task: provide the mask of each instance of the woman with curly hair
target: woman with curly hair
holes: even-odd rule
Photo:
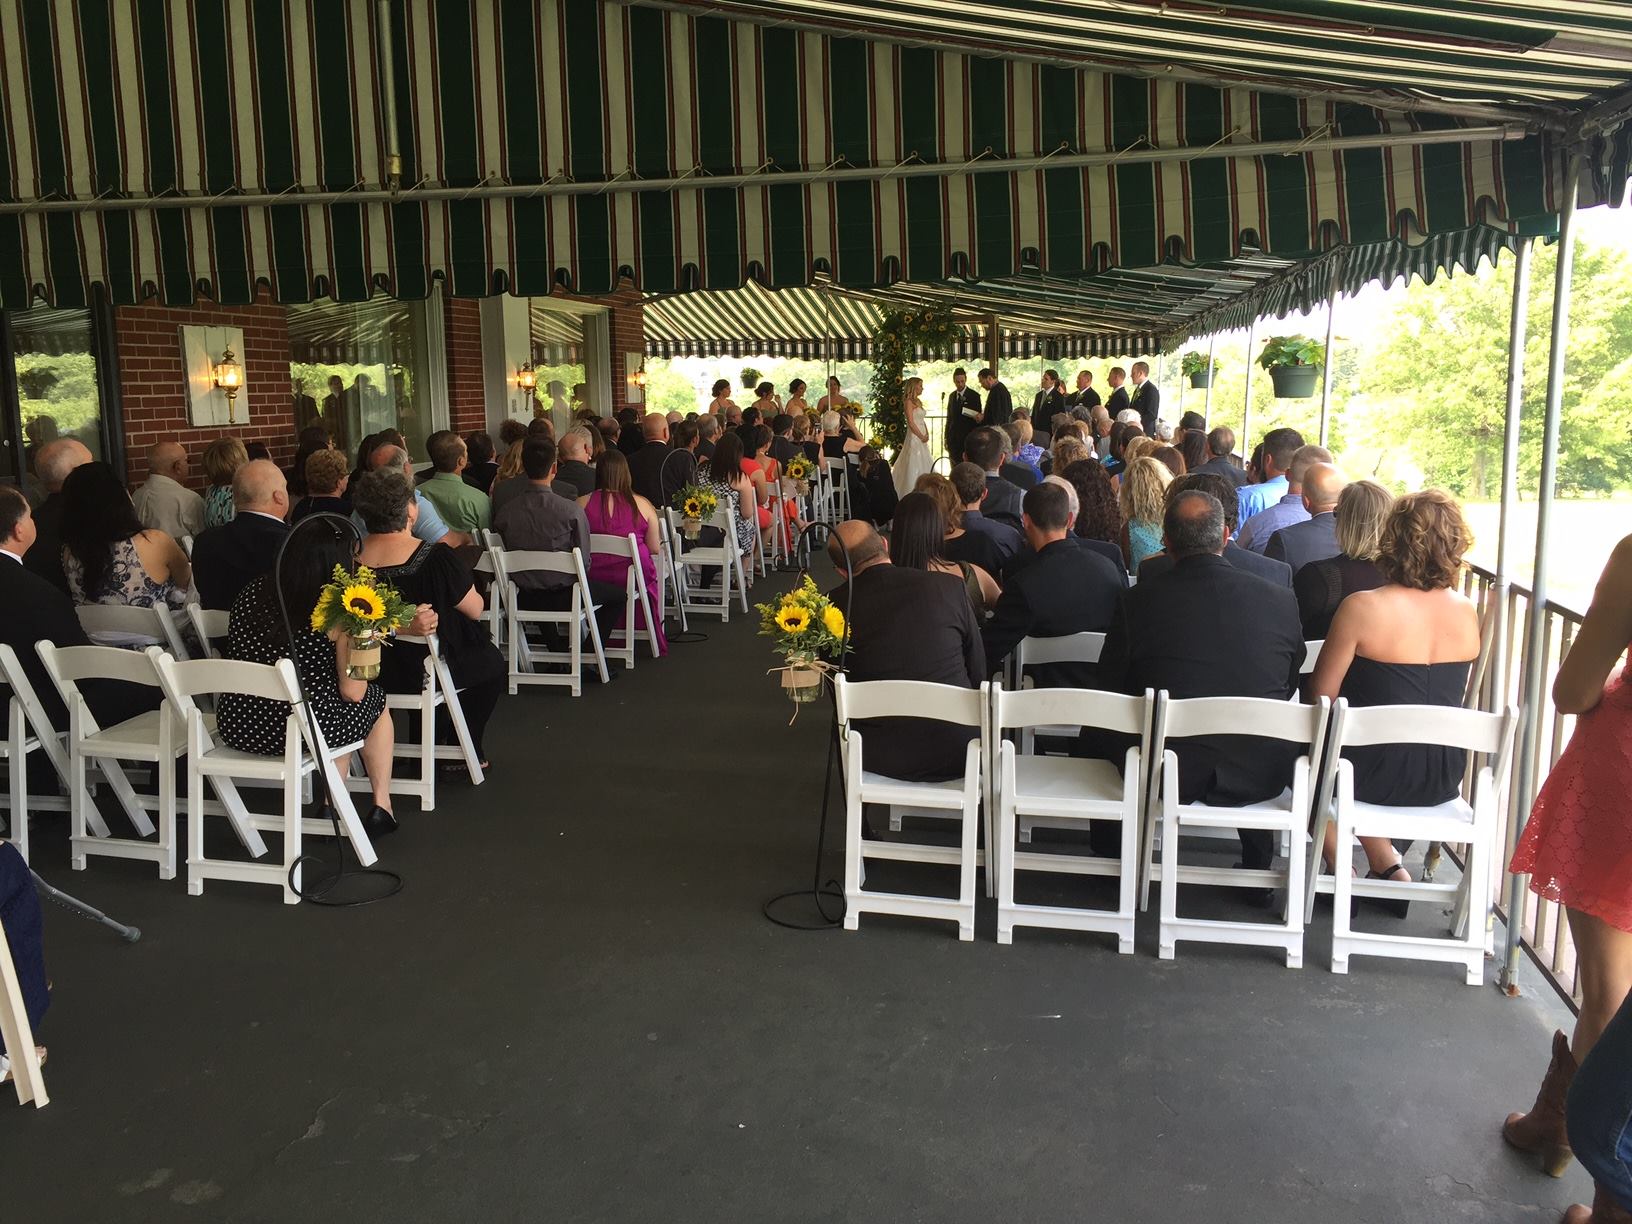
[[[1376,563],[1386,582],[1381,588],[1351,593],[1338,607],[1312,676],[1312,697],[1346,698],[1351,706],[1406,705],[1460,706],[1481,643],[1478,609],[1458,588],[1472,535],[1456,500],[1444,491],[1430,490],[1400,497],[1384,522]],[[1353,769],[1355,798],[1363,803],[1416,807],[1437,805],[1459,796],[1465,765],[1463,750],[1426,745],[1384,745],[1346,750]],[[1400,855],[1387,837],[1360,838],[1371,867],[1369,879],[1410,881]],[[1331,830],[1325,851],[1328,862],[1335,861],[1335,832]],[[1407,902],[1378,902],[1402,917]]]
[[[1118,545],[1122,538],[1123,520],[1117,493],[1103,463],[1091,458],[1084,458],[1068,464],[1060,473],[1076,490],[1079,508],[1074,530],[1077,536]]]
[[[1120,506],[1123,522],[1119,540],[1129,572],[1137,574],[1139,566],[1146,558],[1163,551],[1163,524],[1166,488],[1173,478],[1169,468],[1149,455],[1131,459],[1121,478]]]

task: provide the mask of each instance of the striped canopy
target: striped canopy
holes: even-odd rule
[[[996,57],[952,48],[921,23],[930,4],[751,4],[663,5],[596,0],[443,0],[392,4],[388,31],[378,30],[372,0],[0,0],[0,306],[84,304],[98,285],[116,302],[251,301],[262,285],[279,301],[424,296],[436,278],[459,295],[608,293],[626,279],[647,293],[766,286],[1000,285],[1016,277],[1095,282],[1116,270],[1222,266],[1249,255],[1298,262],[1350,245],[1404,252],[1439,234],[1547,232],[1556,209],[1562,147],[1546,116],[1612,85],[1608,54],[1559,52],[1558,30],[1581,31],[1607,3],[1545,4],[1476,3],[1491,23],[1510,11],[1530,33],[1500,53],[1527,70],[1503,91],[1488,73],[1434,94],[1404,67],[1448,73],[1451,60],[1438,34],[1390,43],[1406,86],[1361,99],[1309,86],[1303,52],[1279,62],[1259,30],[1252,65],[1240,65],[1242,30],[1124,45],[1151,57],[1127,72],[1022,57],[1104,4],[938,2],[934,21]],[[1283,80],[1278,91],[1154,70],[1211,55],[1220,71]],[[385,132],[383,33],[392,43],[396,132]],[[1115,330],[1159,335],[1173,325],[1154,309]],[[1604,197],[1615,163],[1606,155],[1586,195]],[[1004,160],[1044,157],[1086,163],[1017,169]],[[392,187],[386,155],[394,140],[401,152],[401,181]],[[1504,103],[1503,115],[1467,108],[1474,94]],[[1457,143],[1397,144],[1458,129]],[[1600,48],[1612,47],[1620,25],[1604,17]],[[819,28],[846,13],[855,37]],[[1496,128],[1516,106],[1533,126]],[[1267,5],[1267,9],[1354,9],[1363,5]],[[1229,151],[1274,142],[1291,153]],[[1151,38],[1172,24],[1152,10]]]

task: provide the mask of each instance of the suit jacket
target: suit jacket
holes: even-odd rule
[[[1053,423],[1056,415],[1066,415],[1069,411],[1063,391],[1057,385],[1048,392],[1040,390],[1034,396],[1031,411],[1033,426],[1040,445],[1046,446],[1048,440],[1052,435]]]
[[[981,506],[981,513],[985,518],[1008,525],[1017,531],[1022,530],[1022,506],[1024,494],[1022,489],[1012,482],[998,475],[987,473],[987,495]]]
[[[1000,478],[1022,489],[1022,494],[1039,483],[1040,479],[1036,471],[1028,465],[1012,460],[1003,463],[1000,469]]]
[[[1194,469],[1198,473],[1205,473],[1223,476],[1237,489],[1249,483],[1250,478],[1244,469],[1237,467],[1226,458],[1216,456]]]
[[[489,493],[498,471],[499,463],[490,460],[480,464],[470,465],[461,475],[467,485],[485,494]]]
[[[1070,538],[1050,542],[1007,579],[992,616],[982,631],[988,676],[996,671],[1021,639],[1028,636],[1056,637],[1086,631],[1103,632],[1110,626],[1124,585],[1119,567]],[[1094,682],[1092,665],[1056,664],[1037,669],[1037,681],[1044,686],[1088,687]]]
[[[1124,595],[1109,628],[1099,669],[1103,688],[1131,694],[1164,689],[1174,698],[1237,696],[1286,700],[1296,691],[1305,648],[1296,600],[1290,590],[1270,585],[1231,565],[1221,556],[1188,557],[1152,579],[1144,578]],[[1289,784],[1297,746],[1230,734],[1176,742],[1181,801],[1240,806],[1273,798]],[[1086,755],[1100,756],[1103,737],[1085,729],[1082,745]]]
[[[964,532],[961,536],[943,542],[943,554],[948,561],[965,562],[980,566],[996,579],[1009,561],[1023,546],[1024,538],[1017,530],[1005,524],[986,519],[980,511],[965,511],[963,517]]]
[[[964,440],[977,423],[962,414],[966,408],[978,413],[981,409],[981,400],[978,392],[972,387],[966,386],[962,392],[955,390],[949,393],[947,403],[946,445],[947,453],[954,464],[962,461]]]
[[[645,497],[659,508],[667,504],[662,481],[663,466],[672,453],[670,445],[666,442],[654,440],[644,442],[642,446],[628,458],[632,485],[635,492]],[[674,466],[681,466],[677,459]]]
[[[1066,542],[1077,549],[1102,557],[1110,563],[1117,574],[1120,588],[1125,589],[1128,583],[1124,557],[1119,546],[1103,541],[1073,534],[1066,537]],[[1008,558],[1003,569],[1001,580],[1005,583],[1021,570],[1032,563],[1039,555],[1025,544]]]
[[[1001,381],[995,381],[988,391],[983,420],[981,424],[989,426],[1001,426],[1013,418],[1012,401],[1009,390]]]
[[[1263,579],[1279,587],[1291,588],[1293,580],[1292,568],[1284,562],[1271,559],[1239,547],[1232,540],[1227,543],[1223,554],[1224,560],[1243,572]],[[1174,567],[1174,559],[1165,552],[1144,559],[1139,568],[1139,580],[1141,584],[1168,572]]]
[[[1129,404],[1139,411],[1144,432],[1147,437],[1155,438],[1160,406],[1160,393],[1157,385],[1147,379],[1130,394]]]
[[[1114,423],[1120,412],[1127,409],[1130,405],[1128,388],[1126,384],[1111,391],[1105,405]]]
[[[1065,397],[1067,409],[1074,409],[1080,407],[1091,409],[1098,406],[1102,403],[1102,399],[1096,390],[1091,386],[1081,391],[1074,391]]]
[[[846,671],[850,680],[914,680],[973,688],[981,683],[985,661],[979,627],[962,580],[950,575],[878,563],[860,571],[830,595],[835,605],[848,612],[851,637]],[[942,780],[963,777],[966,748],[979,730],[914,717],[858,721],[864,741],[864,763],[867,770],[910,781]]]
[[[203,608],[230,611],[238,595],[249,582],[272,571],[278,550],[290,529],[282,522],[258,513],[240,513],[227,523],[207,530],[195,540],[192,560],[195,586]]]
[[[1328,511],[1314,516],[1306,521],[1283,528],[1270,537],[1264,556],[1287,563],[1294,574],[1310,562],[1336,556],[1340,553],[1335,531],[1335,513]]]
[[[56,492],[48,495],[33,514],[37,534],[35,542],[25,555],[24,564],[27,569],[46,580],[66,596],[68,592],[68,585],[61,561],[61,526],[64,504],[63,494]]]
[[[596,483],[595,467],[581,461],[567,461],[558,464],[556,480],[561,486],[571,487],[574,496],[583,496],[595,491]],[[558,491],[565,492],[565,487]]]

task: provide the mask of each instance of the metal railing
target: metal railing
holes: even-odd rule
[[[1503,921],[1516,925],[1521,945],[1572,1008],[1580,1002],[1576,957],[1563,906],[1524,889],[1522,910],[1516,917],[1508,914],[1506,870],[1522,826],[1542,783],[1561,754],[1574,726],[1574,715],[1560,715],[1549,698],[1536,713],[1541,720],[1540,735],[1521,741],[1517,751],[1533,750],[1532,784],[1524,794],[1517,784],[1517,768],[1501,833],[1502,856],[1493,866],[1492,885]],[[1477,565],[1468,567],[1463,588],[1480,610],[1481,620],[1492,638],[1476,694],[1478,708],[1489,710],[1521,705],[1524,690],[1523,657],[1532,617],[1536,614],[1530,588],[1512,581],[1499,588],[1494,573]],[[1543,649],[1538,662],[1543,678],[1542,693],[1550,694],[1553,679],[1583,620],[1583,613],[1548,599],[1540,612],[1544,619]]]

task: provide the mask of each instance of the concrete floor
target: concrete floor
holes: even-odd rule
[[[661,1221],[1213,1221],[1222,1224],[1387,1221],[1543,1222],[1590,1189],[1578,1168],[1556,1183],[1504,1150],[1496,1131],[1507,1110],[1528,1105],[1562,1009],[1542,990],[1513,1002],[1448,968],[1358,959],[1350,977],[1331,976],[1318,930],[1302,971],[1287,971],[1273,953],[1181,945],[1177,962],[1159,963],[1148,931],[1135,957],[1117,957],[1109,937],[1022,932],[1000,949],[985,910],[976,943],[958,944],[949,924],[865,919],[860,933],[794,933],[765,922],[760,902],[808,879],[825,723],[811,710],[790,730],[751,617],[701,626],[710,636],[578,700],[538,691],[504,701],[488,747],[497,767],[482,791],[449,787],[431,815],[402,806],[403,829],[382,847],[408,884],[399,897],[359,910],[283,907],[272,889],[217,883],[198,899],[133,864],[104,860],[70,874],[56,816],[40,819],[36,862],[50,879],[144,930],[136,946],[54,909],[46,921],[55,1004],[44,1028],[52,1104],[42,1112],[0,1106],[0,1218],[9,1221]]]

